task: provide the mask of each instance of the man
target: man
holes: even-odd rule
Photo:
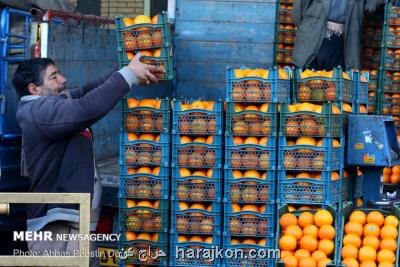
[[[21,98],[17,112],[17,120],[22,130],[24,159],[31,184],[30,192],[72,193],[91,193],[92,206],[91,223],[91,230],[95,229],[99,214],[99,203],[101,196],[101,187],[96,175],[92,139],[92,134],[89,127],[108,113],[129,90],[131,86],[140,83],[156,83],[157,79],[155,75],[161,69],[140,62],[141,55],[137,54],[133,60],[125,67],[78,89],[72,90],[66,90],[66,80],[61,74],[52,60],[45,58],[27,60],[18,66],[13,79],[13,84],[18,94]],[[78,205],[44,204],[27,205],[27,225],[28,231],[52,231],[54,236],[58,233],[63,234],[78,233],[79,211]],[[28,245],[29,250],[42,254],[49,251],[72,252],[78,249],[78,241],[30,241]],[[91,266],[99,266],[95,258],[91,258]]]
[[[293,18],[294,24],[298,27],[295,44],[293,52],[293,63],[298,67],[308,67],[320,70],[330,70],[340,65],[343,68],[360,68],[361,40],[360,35],[362,30],[364,11],[373,12],[379,5],[384,3],[384,0],[296,0],[293,11]]]

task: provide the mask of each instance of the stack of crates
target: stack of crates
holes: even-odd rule
[[[222,101],[187,101],[173,100],[172,159],[172,184],[171,207],[170,252],[170,266],[219,266],[219,261],[204,257],[190,257],[191,253],[196,253],[197,249],[212,249],[220,246],[221,238],[222,214],[221,210],[222,164],[222,135],[223,105]]]
[[[134,18],[116,16],[116,24],[118,47],[118,59],[120,67],[126,66],[138,51],[143,55],[141,61],[164,69],[166,73],[160,73],[158,77],[161,80],[172,80],[174,76],[173,69],[172,46],[170,28],[170,26],[167,21],[168,20],[168,16],[166,12],[162,12],[151,19],[148,16],[140,15]]]
[[[378,97],[378,110],[379,114],[393,115],[397,132],[399,135],[400,125],[400,71],[399,73],[400,65],[400,7],[397,7],[387,2],[385,9],[385,21],[383,29],[382,56],[381,66],[382,70],[380,77],[380,83]]]
[[[159,100],[149,99],[138,100],[133,98],[127,98],[122,101],[122,118],[120,142],[120,186],[119,195],[120,199],[119,224],[121,236],[118,248],[126,250],[131,248],[134,256],[119,260],[120,267],[129,264],[167,266],[168,262],[164,256],[154,260],[150,257],[139,258],[138,251],[151,249],[153,255],[160,250],[167,253],[168,249],[169,189],[170,127],[170,101],[166,99]]]
[[[278,118],[278,102],[283,103],[290,101],[290,82],[291,72],[289,68],[283,69],[253,70],[242,67],[241,69],[228,69],[226,115],[224,195],[224,216],[223,249],[240,249],[247,251],[254,249],[272,249],[274,245],[276,206],[275,208],[276,186],[276,149]],[[257,259],[234,258],[224,259],[223,266],[271,266],[273,259]]]
[[[292,61],[292,56],[296,33],[296,28],[293,21],[292,12],[293,8],[294,0],[281,0],[277,2],[276,22],[274,50],[274,59],[275,65],[278,65],[280,67],[290,65],[288,66],[293,66]]]
[[[379,73],[378,69],[380,68],[381,60],[381,53],[382,31],[382,23],[373,12],[372,14],[366,13],[364,21],[365,22],[363,31],[364,33],[362,41],[363,47],[363,55],[362,60],[363,72],[369,72],[369,90],[368,94],[369,98],[368,105],[368,114],[376,114],[376,107],[379,78]]]
[[[344,128],[345,120],[344,113],[356,113],[359,106],[357,100],[357,88],[351,78],[353,74],[344,72],[340,69],[335,69],[330,72],[315,72],[307,70],[303,72],[299,69],[296,75],[294,95],[297,104],[291,105],[281,105],[278,158],[278,194],[277,201],[282,204],[324,205],[334,205],[340,203],[344,197],[342,187],[350,184],[343,180],[344,156]]]

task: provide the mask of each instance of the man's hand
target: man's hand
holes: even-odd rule
[[[152,73],[162,73],[165,71],[164,70],[158,67],[146,64],[140,62],[140,58],[143,56],[139,53],[137,53],[127,66],[127,67],[133,71],[137,78],[139,82],[139,83],[144,84],[157,83],[158,81],[157,77]]]

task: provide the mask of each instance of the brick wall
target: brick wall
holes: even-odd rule
[[[113,18],[118,15],[123,15],[133,17],[142,14],[144,14],[144,0],[101,0],[101,16],[110,17],[108,18]]]

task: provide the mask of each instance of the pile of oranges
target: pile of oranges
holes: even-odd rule
[[[279,9],[279,14],[277,14],[279,29],[277,29],[278,33],[276,48],[277,49],[275,59],[276,63],[281,64],[292,64],[292,52],[295,39],[296,27],[294,26],[292,14],[294,0],[289,0],[284,4],[280,4]]]
[[[355,210],[350,215],[349,220],[345,225],[344,229],[343,246],[341,250],[342,262],[346,267],[393,267],[395,266],[398,237],[398,219],[392,215],[385,216],[379,211],[372,211],[368,213],[361,210]]]
[[[283,214],[280,218],[281,236],[279,240],[279,247],[281,250],[281,260],[285,263],[285,267],[324,267],[333,261],[335,246],[336,231],[334,225],[334,219],[331,213],[327,210],[320,209],[313,214],[311,211],[304,211],[298,216],[295,215],[289,212]]]
[[[400,178],[400,166],[394,166],[392,167],[385,167],[383,170],[383,182],[386,183],[396,184],[399,182]]]

